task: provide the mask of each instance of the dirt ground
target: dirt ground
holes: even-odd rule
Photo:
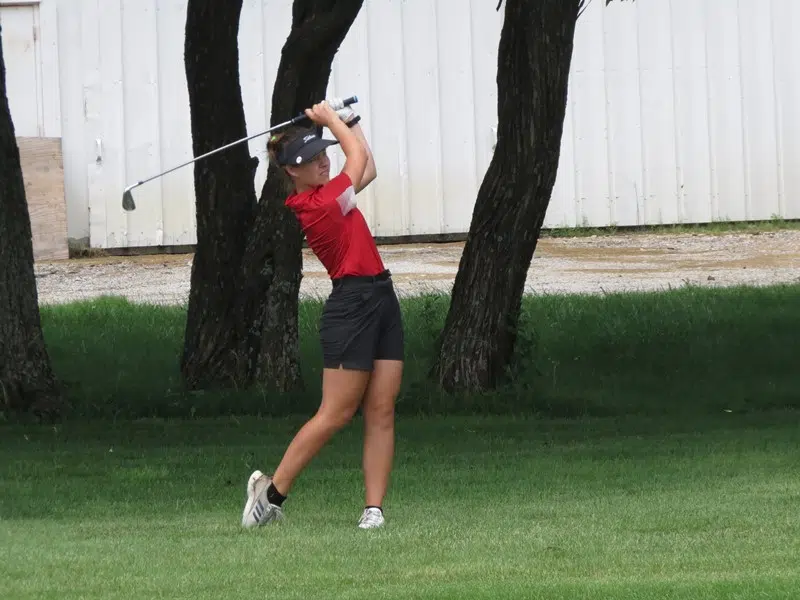
[[[526,293],[603,293],[634,290],[655,290],[692,284],[701,286],[762,285],[800,281],[800,230],[787,230],[774,232],[709,234],[649,234],[635,233],[606,236],[566,238],[545,238],[540,240],[526,281]],[[60,303],[106,295],[123,295],[132,301],[163,304],[184,304],[188,298],[192,255],[152,255],[135,257],[103,257],[39,263],[35,267],[41,304]],[[417,294],[428,291],[450,291],[463,248],[463,243],[382,246],[381,252],[401,295]],[[301,295],[323,297],[330,291],[330,283],[323,267],[309,251],[305,251]]]

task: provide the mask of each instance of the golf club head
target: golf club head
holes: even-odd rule
[[[130,189],[126,189],[123,195],[122,206],[125,211],[132,211],[136,209],[136,206]]]

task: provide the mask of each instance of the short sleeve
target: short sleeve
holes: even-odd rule
[[[317,196],[321,202],[325,204],[336,201],[348,191],[353,185],[351,180],[345,172],[342,172],[319,189]]]

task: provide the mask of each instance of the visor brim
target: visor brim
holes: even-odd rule
[[[318,138],[304,145],[299,151],[288,157],[283,164],[286,166],[300,166],[309,162],[318,155],[329,147],[340,143],[336,140],[329,140]]]

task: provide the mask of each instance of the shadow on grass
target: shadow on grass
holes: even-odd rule
[[[624,293],[601,296],[537,296],[524,299],[518,346],[509,382],[493,393],[448,395],[439,392],[427,378],[435,341],[446,315],[449,300],[444,294],[402,299],[407,338],[407,365],[397,413],[404,415],[536,414],[553,418],[592,416],[744,413],[800,407],[800,370],[796,359],[800,352],[800,286],[785,285],[766,288],[682,289],[659,293]],[[277,396],[260,389],[187,393],[181,386],[178,367],[185,321],[184,308],[134,305],[122,299],[105,298],[93,301],[42,308],[43,329],[56,373],[67,387],[73,418],[201,417],[239,415],[272,416],[311,414],[319,404],[322,361],[317,334],[322,301],[301,302],[299,324],[305,392]]]

